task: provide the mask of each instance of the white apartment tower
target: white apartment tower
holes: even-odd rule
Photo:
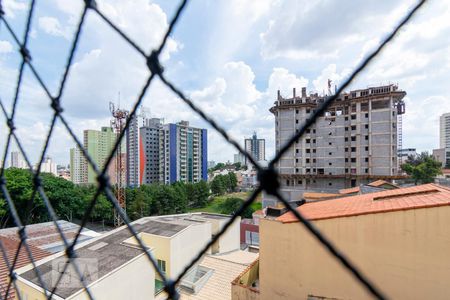
[[[281,178],[281,190],[289,200],[296,201],[302,199],[303,191],[330,192],[336,192],[340,189],[351,187],[377,179],[394,179],[399,177],[397,161],[398,129],[398,117],[404,113],[404,104],[402,100],[406,92],[399,90],[397,85],[388,85],[356,90],[341,94],[329,108],[283,156],[276,166]],[[277,152],[291,138],[324,100],[326,96],[320,96],[316,93],[307,95],[306,88],[302,88],[302,95],[297,95],[294,88],[292,97],[282,97],[279,91],[277,99],[270,111],[275,115],[276,141],[276,148]],[[266,199],[264,206],[277,204],[274,200]]]
[[[265,160],[265,139],[258,139],[255,131],[253,135],[251,138],[249,138],[245,139],[245,151],[249,153],[256,161],[260,161]],[[245,164],[248,165],[251,163],[245,157]]]

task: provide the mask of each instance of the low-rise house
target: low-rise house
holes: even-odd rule
[[[127,227],[123,226],[94,239],[78,244],[75,249],[77,254],[76,262],[84,272],[86,283],[89,287],[92,294],[100,299],[151,299],[162,291],[163,287],[162,280],[153,268],[145,254],[129,231]],[[168,278],[175,278],[223,227],[230,217],[225,215],[204,213],[186,214],[144,218],[134,221],[132,224],[140,238],[156,260],[159,268]],[[18,290],[27,299],[45,299],[45,290],[49,291],[53,289],[56,282],[55,278],[61,273],[61,267],[67,260],[63,251],[36,263],[45,281],[45,287],[41,285],[32,266],[28,266],[18,270]],[[63,273],[62,283],[55,292],[57,299],[85,299],[87,295],[74,269],[70,268],[68,272]],[[240,245],[239,240],[239,227],[240,217],[227,230],[210,248],[206,254],[219,254],[238,250]]]

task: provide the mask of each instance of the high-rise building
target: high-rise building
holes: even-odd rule
[[[404,104],[402,100],[406,92],[399,90],[396,85],[388,85],[352,91],[348,93],[342,93],[326,111],[282,157],[276,166],[281,178],[281,190],[290,200],[299,200],[305,190],[334,192],[340,189],[355,186],[373,179],[394,179],[399,177],[397,161],[398,129],[400,117],[404,112]],[[297,96],[294,89],[292,98],[284,98],[278,91],[278,98],[270,110],[275,116],[276,140],[276,148],[277,152],[291,138],[324,100],[325,96],[314,94],[306,95],[306,88],[302,88],[302,94]],[[267,199],[264,205],[277,205],[271,200]]]
[[[24,169],[28,168],[25,160],[23,157],[22,153],[19,151],[13,151],[9,154],[11,154],[10,167],[15,168],[20,168]]]
[[[240,153],[234,154],[234,158],[233,163],[241,163],[239,164],[244,165],[246,157],[245,159],[245,157],[242,153],[238,152]]]
[[[94,162],[98,165],[100,169],[104,167],[105,163],[113,148],[116,140],[116,133],[114,133],[111,127],[102,127],[100,131],[96,130],[84,130],[84,147]],[[97,181],[97,176],[91,166],[86,163],[84,166],[84,183],[91,184],[95,184]]]
[[[159,173],[160,177],[160,182],[168,184],[178,181],[189,182],[197,182],[201,180],[207,180],[207,130],[198,128],[190,127],[188,121],[182,121],[175,124],[172,123],[163,125],[160,131]]]
[[[245,151],[249,153],[256,161],[260,161],[265,160],[265,139],[258,139],[255,131],[253,135],[251,138],[249,138],[245,139]],[[245,164],[247,165],[250,163],[246,157],[245,160]]]
[[[450,113],[446,113],[442,115],[440,117],[440,148],[450,148]]]
[[[56,176],[58,176],[57,169],[57,165],[52,160],[49,156],[48,156],[44,158],[44,160],[41,165],[41,169],[40,172],[43,173],[50,173]]]
[[[139,129],[140,135],[140,153],[139,174],[140,172],[139,184],[150,184],[159,182],[160,177],[159,174],[160,169],[159,166],[160,142],[160,132],[162,125],[162,119],[155,118],[151,118],[146,120],[145,125]]]
[[[75,184],[81,184],[85,182],[84,178],[85,178],[86,175],[84,171],[85,169],[85,165],[86,161],[80,148],[76,147],[70,149],[70,175],[71,181]]]
[[[144,154],[143,149],[143,145],[141,144],[140,133],[140,128],[146,125],[147,120],[145,109],[141,109],[140,113],[136,114],[131,118],[129,127],[127,131],[126,139],[127,167],[127,185],[133,187],[139,186],[142,182],[143,176],[144,175],[140,173],[143,171],[143,167],[141,163]]]

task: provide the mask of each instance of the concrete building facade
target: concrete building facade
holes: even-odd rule
[[[245,139],[245,151],[249,153],[256,161],[264,161],[265,159],[265,139],[258,139],[257,136],[256,132],[254,132],[253,136],[250,138]],[[244,161],[246,165],[250,165],[248,159],[244,157]]]
[[[447,279],[450,275],[450,260],[447,250],[450,246],[450,189],[434,184],[418,186],[305,204],[297,208],[305,218],[309,219],[343,254],[353,262],[388,299],[448,299],[450,289]],[[275,219],[261,219],[260,226],[261,235],[259,277],[260,299],[373,299],[366,289],[304,228],[290,212]]]
[[[207,180],[207,130],[189,126],[189,122],[182,121],[175,124],[172,123],[163,125],[160,131],[160,138],[159,143],[160,147],[159,156],[159,178],[161,183],[170,184],[178,181],[189,182],[198,182],[201,180]]]
[[[450,148],[450,113],[446,113],[442,115],[440,117],[440,148]]]
[[[276,166],[281,178],[282,192],[291,200],[300,200],[304,191],[335,192],[340,189],[355,186],[373,179],[393,179],[399,177],[399,171],[397,157],[398,132],[397,123],[398,116],[404,113],[404,104],[402,100],[406,92],[399,90],[397,86],[391,85],[355,90],[341,94],[338,98],[329,108],[284,155]],[[307,95],[306,88],[302,88],[302,94],[297,96],[294,88],[292,98],[284,98],[278,91],[278,97],[270,111],[275,115],[276,141],[276,148],[277,152],[291,138],[324,100],[325,96],[320,96],[316,93]],[[276,201],[266,197],[263,206],[276,205]]]
[[[19,168],[24,169],[28,168],[25,160],[23,157],[22,153],[19,151],[11,151],[10,156],[10,167],[15,168]]]
[[[99,168],[103,168],[107,158],[112,150],[116,139],[116,135],[111,127],[102,127],[100,131],[98,130],[84,130],[84,147],[90,156],[99,167]],[[97,176],[92,167],[85,162],[83,165],[83,183],[90,184],[95,184]]]
[[[159,168],[160,134],[160,130],[162,126],[162,119],[153,118],[151,119],[147,119],[144,126],[139,129],[140,135],[140,173],[139,184],[148,184],[155,183],[159,182]]]
[[[48,156],[47,155],[44,159],[44,160],[41,165],[41,169],[40,172],[43,173],[50,173],[56,176],[58,176],[57,167],[56,163]]]

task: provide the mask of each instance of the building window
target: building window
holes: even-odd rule
[[[306,139],[306,143],[310,143],[311,140],[310,139]]]
[[[356,141],[356,136],[352,136],[351,139],[351,141]]]
[[[356,119],[356,115],[351,115],[351,119],[354,120]]]
[[[369,136],[367,134],[365,137],[365,140],[369,140]]]
[[[365,113],[365,118],[368,118],[369,116],[369,114],[367,113]]]
[[[164,275],[165,273],[166,275],[166,262],[163,260],[158,259],[157,261],[158,267]]]
[[[290,184],[290,182],[288,178],[286,181],[286,185],[289,186]]]
[[[348,148],[346,146],[345,151],[346,152],[348,152]]]
[[[330,182],[327,184],[330,186],[332,186],[332,183]]]
[[[348,162],[348,158],[345,158],[345,162]]]
[[[330,157],[332,154],[332,152],[329,152]]]
[[[330,141],[329,143],[330,147],[332,144]]]
[[[345,127],[345,131],[348,131],[350,129],[347,127]]]
[[[368,162],[369,160],[369,158],[367,156],[365,159],[365,162]]]
[[[299,112],[298,108],[296,111],[296,114],[300,113]]]
[[[315,133],[316,133],[316,130],[314,128],[312,132]]]
[[[314,157],[313,162],[314,163],[316,163],[316,159]],[[450,155],[449,156],[450,158]]]
[[[297,184],[300,185],[302,184],[302,180],[298,180]]]
[[[310,109],[306,109],[306,113],[310,113]]]
[[[351,152],[356,152],[356,147],[351,147]]]
[[[306,160],[306,163],[310,163],[310,159],[308,157]]]
[[[299,153],[299,149],[296,149],[296,153]]]
[[[345,142],[348,142],[348,137],[345,137]]]
[[[298,124],[298,119],[296,119],[296,124]]]
[[[313,139],[312,142],[315,143],[316,143],[316,139]]]
[[[351,126],[351,130],[356,130],[356,125],[352,125],[354,126]]]
[[[348,117],[345,117],[345,121],[348,121]]]
[[[369,124],[365,124],[365,129],[369,129]]]
[[[310,133],[310,129],[306,129],[306,132],[307,134]]]
[[[329,162],[329,166],[332,166],[332,164],[333,163]]]
[[[298,159],[296,159],[296,163],[298,163]]]
[[[300,169],[296,168],[296,173],[299,173],[299,170]]]
[[[369,173],[369,169],[367,167],[365,170],[365,173]]]
[[[351,158],[351,162],[354,163],[356,163],[356,158]]]
[[[316,153],[316,149],[313,149],[313,153]]]
[[[306,149],[306,153],[310,153],[310,149]]]
[[[369,147],[367,145],[365,148],[365,151],[369,151]]]

